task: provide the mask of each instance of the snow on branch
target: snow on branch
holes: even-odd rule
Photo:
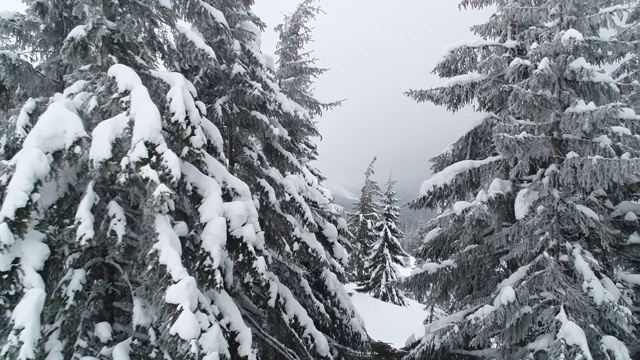
[[[327,289],[338,303],[338,305],[341,311],[352,316],[351,324],[354,328],[354,330],[358,332],[363,340],[368,338],[363,318],[356,312],[350,296],[349,294],[335,273],[328,269],[324,269],[322,275],[321,275],[324,280],[324,283]]]
[[[217,60],[217,57],[212,47],[208,45],[202,36],[191,28],[191,29],[184,25],[179,25],[177,28],[179,32],[185,36],[195,47],[201,50],[209,56],[213,60]]]
[[[575,72],[578,77],[578,81],[591,81],[591,82],[608,84],[614,91],[619,91],[617,84],[613,78],[609,75],[603,72],[599,69],[591,65],[586,61],[584,57],[580,57],[575,60],[568,65],[569,69]]]
[[[611,352],[614,356],[613,357],[614,360],[632,360],[628,349],[625,344],[615,337],[607,335],[602,337],[601,342],[601,347],[603,351],[607,351]]]
[[[330,350],[327,338],[317,328],[305,309],[292,294],[290,289],[280,282],[276,275],[269,273],[269,278],[271,290],[271,298],[268,305],[274,307],[278,300],[284,309],[286,315],[285,320],[291,323],[295,317],[298,322],[305,330],[304,335],[310,337],[314,344],[317,353],[322,357],[326,357],[330,355]]]
[[[39,272],[43,269],[46,261],[49,257],[51,252],[48,246],[44,242],[45,235],[30,228],[25,235],[6,251],[0,251],[0,271],[8,271],[15,259],[20,259],[19,269],[22,273],[21,280],[24,287],[22,296],[10,315],[10,321],[12,328],[9,338],[14,338],[15,342],[11,346],[20,346],[17,359],[21,360],[34,359],[41,336],[41,315],[47,295],[44,282]]]
[[[194,166],[188,163],[182,162],[182,170],[185,181],[190,184],[202,196],[202,200],[198,210],[200,214],[200,220],[205,226],[202,232],[202,246],[208,253],[213,263],[212,268],[218,268],[223,261],[226,255],[225,247],[227,239],[227,230],[226,219],[223,217],[224,211],[221,188],[217,181],[201,172]]]
[[[249,360],[253,360],[257,359],[255,351],[252,346],[252,331],[245,323],[238,307],[231,296],[224,290],[218,291],[210,291],[209,294],[220,311],[223,321],[229,329],[236,334],[235,339],[238,344],[238,355],[245,357]]]
[[[156,77],[171,86],[165,98],[169,101],[169,109],[172,115],[172,121],[183,123],[188,116],[191,122],[199,126],[200,115],[200,111],[194,98],[197,94],[195,86],[181,74],[176,72],[160,71],[151,71],[152,76]]]
[[[425,340],[427,340],[431,337],[429,335],[436,331],[453,324],[461,321],[468,315],[474,312],[479,309],[482,305],[477,305],[472,307],[449,315],[438,319],[426,325],[425,330]]]
[[[618,278],[622,281],[630,285],[635,286],[640,286],[640,274],[624,273],[620,273],[619,275],[618,273]]]
[[[164,144],[164,139],[161,133],[162,129],[162,122],[160,112],[151,98],[147,89],[136,72],[128,66],[120,64],[114,64],[108,71],[108,75],[116,80],[118,92],[130,91],[130,117],[134,122],[132,141],[132,146],[133,150],[139,142],[148,142],[156,144]]]
[[[464,86],[472,83],[476,83],[481,81],[485,79],[485,76],[477,73],[468,73],[470,74],[465,74],[457,76],[450,78],[445,82],[443,86],[447,87],[460,86]]]
[[[115,140],[122,136],[127,128],[129,120],[127,114],[123,112],[112,118],[102,121],[96,126],[92,132],[92,140],[89,152],[89,157],[92,161],[94,166],[98,166],[100,163],[109,159],[113,156],[112,151]]]
[[[435,274],[438,270],[449,267],[456,267],[454,260],[449,259],[443,261],[440,263],[428,262],[424,263],[421,267],[414,269],[411,275],[417,275],[426,272],[429,274]]]
[[[91,181],[86,188],[86,192],[79,205],[75,216],[77,229],[76,232],[76,238],[82,246],[86,245],[87,241],[92,239],[95,235],[94,224],[94,217],[91,211],[93,205],[97,203],[99,199],[98,195],[94,192],[94,182]]]
[[[565,342],[569,346],[577,346],[586,360],[594,360],[590,352],[587,339],[584,330],[579,325],[572,321],[568,320],[568,319],[563,307],[555,318],[560,321],[562,325],[557,334],[557,339]]]
[[[16,129],[15,131],[17,135],[23,138],[27,136],[26,130],[30,120],[30,115],[35,111],[37,104],[33,98],[29,98],[22,107],[16,120]]]
[[[597,305],[601,305],[604,301],[615,303],[619,297],[617,290],[613,293],[607,289],[596,275],[589,264],[582,255],[584,251],[580,245],[574,244],[572,254],[574,258],[574,265],[577,271],[582,275],[583,281],[582,285],[583,291],[592,297]],[[589,259],[591,254],[585,253]]]
[[[629,4],[626,4],[622,5],[616,5],[608,7],[603,8],[602,7],[598,13],[598,15],[609,14],[618,14],[621,12],[627,11],[633,9],[633,5]]]
[[[464,160],[453,164],[449,166],[433,176],[422,184],[420,191],[420,196],[426,196],[438,188],[446,186],[452,183],[455,177],[462,173],[491,163],[497,161],[502,160],[502,156],[498,155],[481,160]]]
[[[0,209],[0,219],[14,219],[17,210],[26,206],[38,181],[43,181],[50,171],[51,161],[48,155],[61,150],[65,150],[72,146],[78,139],[87,136],[82,121],[75,111],[75,107],[71,101],[64,98],[61,94],[57,94],[53,97],[53,101],[42,115],[24,140],[23,147],[7,164],[15,167],[10,181],[5,191],[5,198]]]
[[[536,264],[539,260],[543,258],[543,255],[539,255],[532,261],[529,264],[521,266],[506,279],[501,282],[498,286],[498,289],[508,286],[515,286],[519,282],[526,277],[531,267]]]
[[[215,19],[215,21],[221,24],[227,28],[229,28],[228,22],[227,21],[224,15],[221,11],[217,9],[205,2],[204,1],[200,1],[201,6],[206,9],[209,14]]]
[[[160,264],[165,265],[173,281],[177,282],[188,276],[188,272],[182,263],[182,249],[180,239],[171,226],[171,219],[166,215],[157,214],[155,221],[155,228],[157,236],[157,241],[152,248],[159,253],[158,254]]]
[[[450,46],[446,47],[443,51],[442,56],[443,59],[449,56],[453,52],[462,48],[471,48],[475,49],[484,47],[493,46],[503,47],[507,49],[514,49],[520,44],[516,41],[510,40],[504,42],[500,42],[495,40],[475,39],[477,40],[467,41]]]

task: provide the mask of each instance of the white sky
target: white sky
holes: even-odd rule
[[[374,155],[378,155],[377,177],[381,182],[385,181],[391,168],[398,181],[398,190],[403,200],[411,200],[417,195],[420,185],[429,175],[429,159],[466,131],[479,116],[468,110],[453,115],[430,104],[418,104],[402,95],[403,91],[437,86],[441,81],[430,73],[446,46],[473,38],[468,26],[484,21],[488,13],[475,11],[458,11],[457,1],[447,0],[323,0],[321,4],[326,14],[320,16],[315,24],[315,42],[312,46],[320,66],[332,69],[317,82],[317,96],[324,100],[348,99],[343,106],[324,115],[317,123],[323,138],[319,147],[320,157],[317,165],[330,182],[355,190],[360,188],[366,166]],[[283,14],[294,10],[299,0],[256,0],[254,11],[268,26],[269,30],[263,36],[263,52],[272,54],[275,48],[276,38],[271,29],[280,22]],[[20,0],[0,0],[0,10],[19,9],[23,7]]]
[[[438,77],[431,74],[445,47],[474,38],[468,27],[484,21],[490,13],[475,11],[459,11],[456,0],[324,0],[319,2],[326,14],[319,16],[315,24],[313,49],[320,66],[332,69],[318,81],[317,94],[322,100],[347,99],[343,106],[325,114],[318,122],[323,139],[319,147],[319,167],[330,183],[339,184],[353,190],[359,189],[364,177],[363,173],[372,157],[378,155],[376,176],[379,181],[385,182],[391,169],[398,180],[399,196],[408,202],[418,195],[420,184],[430,175],[428,159],[437,154],[466,131],[480,116],[468,110],[452,115],[443,108],[424,103],[419,105],[402,94],[407,90],[433,87],[442,83]],[[271,29],[280,22],[283,14],[294,10],[299,0],[256,0],[255,11]],[[272,54],[276,41],[275,36],[268,31],[263,37],[263,52]]]

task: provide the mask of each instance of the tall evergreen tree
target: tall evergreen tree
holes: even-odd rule
[[[0,296],[3,316],[0,341],[4,359],[68,359],[85,357],[112,358],[256,358],[250,339],[250,332],[231,296],[235,288],[252,281],[261,282],[265,272],[259,221],[248,187],[225,170],[217,128],[203,116],[204,105],[195,99],[196,90],[180,73],[153,70],[166,54],[176,16],[157,2],[73,1],[49,1],[31,3],[20,30],[30,29],[32,41],[22,46],[42,60],[35,69],[24,63],[26,74],[12,71],[10,78],[32,98],[25,103],[5,135],[11,142],[6,144],[3,163],[2,244],[0,260],[3,282]],[[39,100],[49,89],[32,92],[26,87],[33,71],[60,84],[61,93],[49,93],[49,100]],[[44,25],[30,28],[31,23]]]
[[[305,108],[313,116],[319,116],[324,111],[339,105],[341,101],[326,103],[320,102],[313,94],[315,80],[329,70],[325,68],[320,68],[316,66],[317,59],[312,56],[312,52],[306,49],[309,43],[313,41],[312,29],[309,23],[314,20],[318,14],[322,13],[321,7],[316,4],[319,0],[304,0],[292,14],[285,16],[284,22],[274,28],[279,36],[276,52],[278,58],[276,76],[282,91],[291,99]]]
[[[417,101],[429,101],[455,111],[470,104],[489,115],[440,155],[432,159],[434,176],[423,184],[420,197],[412,203],[414,207],[440,208],[439,216],[431,222],[421,256],[427,261],[409,283],[414,291],[429,292],[430,301],[447,305],[450,315],[427,324],[426,334],[408,358],[451,359],[458,358],[535,359],[630,359],[626,344],[635,341],[634,330],[638,320],[630,309],[638,303],[632,303],[618,252],[627,241],[636,222],[635,206],[627,207],[639,190],[637,172],[640,153],[638,117],[622,100],[617,82],[599,67],[624,58],[633,47],[629,41],[608,39],[600,35],[625,8],[621,1],[547,0],[464,0],[464,7],[483,8],[493,4],[496,10],[486,23],[471,28],[482,39],[451,48],[433,72],[450,80],[443,87],[407,93]]]
[[[375,156],[370,163],[365,173],[365,180],[358,201],[352,205],[352,210],[348,213],[349,219],[349,228],[353,236],[353,248],[350,265],[350,272],[355,280],[359,282],[364,281],[367,277],[366,270],[366,259],[368,251],[373,245],[377,237],[375,230],[375,225],[379,220],[380,207],[375,199],[381,195],[381,190],[377,183],[372,177],[375,174],[373,166],[377,159]]]
[[[316,148],[312,138],[318,135],[311,110],[291,100],[288,95],[304,89],[290,88],[291,93],[282,92],[276,66],[260,49],[262,23],[250,10],[253,1],[227,2],[184,0],[180,8],[181,14],[190,25],[184,31],[188,36],[178,44],[185,47],[177,55],[177,62],[193,81],[203,100],[211,109],[213,122],[221,129],[225,144],[224,149],[230,171],[248,185],[258,206],[258,216],[264,236],[270,294],[241,303],[243,315],[254,333],[254,343],[261,354],[278,354],[284,358],[355,358],[368,356],[368,338],[363,325],[341,283],[347,259],[345,248],[348,233],[345,222],[333,206],[330,193],[321,185],[323,178],[309,163],[316,157]],[[288,47],[288,53],[301,52],[302,48]]]
[[[48,0],[29,3],[26,14],[0,17],[0,34],[20,39],[1,51],[2,81],[20,92],[12,101],[18,107],[1,115],[11,119],[3,130],[0,232],[0,356],[9,359],[62,359],[83,358],[145,359],[161,357],[177,359],[331,358],[367,356],[366,334],[339,280],[344,253],[340,244],[345,230],[314,218],[301,197],[315,189],[313,180],[270,167],[273,157],[295,163],[296,158],[275,140],[283,113],[304,118],[307,112],[278,92],[259,47],[259,20],[250,11],[251,2],[221,2],[185,1]],[[274,249],[275,244],[310,258],[292,261]],[[315,234],[300,224],[315,221]],[[278,213],[279,223],[269,219],[269,210]],[[207,107],[214,109],[211,121],[206,118]],[[31,53],[37,61],[21,57]],[[156,71],[162,65],[171,71]]]
[[[379,220],[374,227],[377,237],[371,248],[367,249],[367,255],[365,271],[367,278],[359,282],[359,291],[370,293],[376,298],[399,305],[405,305],[404,296],[398,288],[398,275],[396,266],[403,266],[403,257],[408,256],[400,245],[400,240],[403,236],[402,231],[398,228],[400,211],[397,202],[396,193],[393,189],[396,182],[390,175],[385,191],[381,199],[382,207]]]

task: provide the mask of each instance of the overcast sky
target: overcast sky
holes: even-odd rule
[[[347,99],[343,106],[325,114],[318,122],[323,138],[319,146],[320,157],[317,166],[333,185],[337,184],[350,189],[358,189],[361,185],[366,167],[373,156],[378,155],[377,178],[384,183],[391,168],[398,181],[398,190],[403,200],[408,201],[417,196],[420,185],[429,175],[429,159],[462,134],[478,116],[467,110],[454,115],[430,104],[418,104],[401,94],[411,88],[418,89],[436,86],[442,81],[430,74],[446,46],[473,38],[468,29],[470,25],[482,22],[488,13],[458,10],[457,1],[407,0],[325,0],[320,2],[326,13],[315,21],[315,42],[311,47],[321,66],[332,69],[318,81],[316,94],[323,100]],[[281,21],[283,14],[293,11],[300,0],[256,0],[254,11],[270,28],[263,36],[263,51],[271,55],[275,48],[276,38],[271,29]],[[20,0],[0,0],[0,10],[21,7]]]
[[[326,114],[318,122],[323,138],[319,148],[320,156],[318,165],[330,182],[356,189],[360,187],[366,167],[373,156],[378,154],[377,179],[385,181],[391,168],[398,179],[398,189],[403,200],[411,200],[417,195],[421,183],[430,175],[428,160],[466,131],[479,116],[468,110],[452,115],[443,108],[427,104],[417,104],[402,93],[411,88],[418,89],[436,86],[442,81],[430,73],[441,57],[443,48],[473,38],[468,27],[483,21],[488,14],[476,11],[460,11],[457,6],[458,1],[376,0],[323,0],[321,4],[326,14],[319,16],[315,24],[315,42],[312,46],[320,65],[332,69],[318,81],[317,95],[323,100],[348,99],[343,106]],[[280,21],[283,13],[293,11],[298,0],[256,0],[255,13],[262,17],[270,29]],[[272,53],[276,40],[271,31],[263,35],[263,52]]]

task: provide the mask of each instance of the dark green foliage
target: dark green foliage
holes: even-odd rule
[[[282,94],[258,44],[262,22],[250,11],[251,1],[173,1],[49,0],[29,3],[27,13],[0,19],[0,35],[12,38],[0,52],[1,83],[17,95],[8,100],[2,130],[1,188],[3,195],[0,241],[0,355],[8,359],[68,359],[88,356],[109,360],[114,353],[136,359],[167,357],[175,359],[244,359],[271,358],[276,353],[285,358],[367,358],[369,341],[342,285],[347,227],[334,208],[317,172],[307,164],[316,156],[307,137],[317,135],[308,111]]]
[[[371,348],[372,346],[372,360],[398,360],[404,358],[402,357],[408,353],[402,349],[397,349],[387,343],[379,341],[372,341]]]
[[[434,176],[423,184],[420,197],[411,206],[439,209],[438,217],[428,223],[426,239],[420,253],[422,263],[420,272],[407,281],[413,294],[424,293],[429,303],[443,306],[449,315],[429,322],[426,335],[407,358],[442,359],[484,357],[495,359],[555,359],[564,358],[609,359],[626,344],[636,343],[637,316],[631,310],[637,303],[626,275],[631,269],[624,260],[624,249],[631,240],[636,222],[638,187],[636,172],[640,150],[638,118],[622,96],[618,82],[598,67],[623,59],[635,49],[632,43],[601,38],[601,30],[611,26],[629,9],[618,1],[466,1],[462,4],[476,9],[494,5],[496,10],[486,23],[471,28],[482,39],[453,47],[433,72],[449,80],[442,88],[407,92],[414,100],[431,102],[455,111],[469,104],[488,114],[470,131],[432,160]]]

